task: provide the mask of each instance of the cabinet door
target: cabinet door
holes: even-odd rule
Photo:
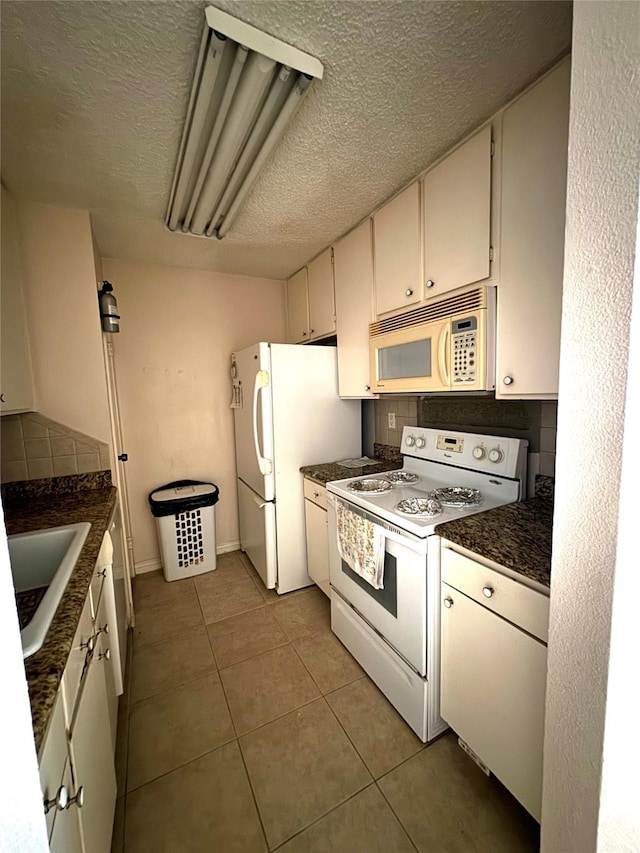
[[[425,175],[424,182],[425,297],[431,297],[485,279],[490,275],[491,148],[491,127],[485,127]]]
[[[50,853],[83,853],[80,823],[80,814],[77,804],[74,803],[64,810],[55,812],[55,820],[49,846]],[[62,782],[67,789],[70,797],[75,794],[71,771],[71,765],[67,758]],[[85,848],[85,853],[89,852],[89,848]]]
[[[79,700],[77,712],[70,736],[70,746],[75,775],[76,787],[84,786],[84,803],[80,813],[82,832],[85,851],[93,853],[109,853],[110,849],[117,788],[111,735],[104,661],[94,655],[89,664],[85,682]]]
[[[326,595],[330,597],[329,580],[329,559],[327,511],[310,500],[305,499],[305,513],[308,571],[310,577],[323,591]]]
[[[120,691],[121,675],[118,681],[119,654],[118,645],[118,635],[115,614],[115,602],[113,592],[113,583],[109,565],[109,574],[105,580],[105,588],[101,597],[101,601],[96,620],[96,630],[97,640],[96,645],[97,663],[103,666],[104,670],[107,692],[107,702],[109,717],[112,746],[112,754],[115,755],[116,734],[118,710],[118,696]]]
[[[287,281],[287,305],[288,327],[288,343],[299,343],[308,341],[309,335],[308,302],[307,269],[306,266]]]
[[[420,188],[419,182],[415,182],[374,214],[374,258],[376,315],[380,315],[422,301],[422,270]]]
[[[44,800],[51,800],[55,799],[60,786],[66,784],[63,779],[64,770],[68,755],[67,740],[62,698],[59,692],[56,699],[40,756],[39,767],[39,775]],[[47,834],[50,838],[54,822],[58,809],[53,805],[46,813]]]
[[[17,214],[13,200],[3,186],[1,190],[0,306],[0,414],[31,411],[36,407],[30,355],[23,288],[22,258],[18,235]]]
[[[441,716],[487,765],[498,778],[536,819],[540,821],[547,650],[546,646],[443,582],[441,598],[450,600],[451,606],[442,608],[441,623],[442,638],[441,655]]]
[[[307,265],[308,283],[309,333],[310,339],[317,339],[334,333],[336,329],[334,297],[334,273],[332,248],[329,248]]]
[[[373,290],[373,256],[371,234],[371,220],[367,220],[334,245],[334,263],[338,372],[339,396],[344,397],[366,398],[374,396],[371,391],[369,349],[369,324],[372,320]]]
[[[548,398],[558,395],[558,381],[564,242],[569,108],[570,63],[566,61],[526,93],[505,111],[503,119],[500,282],[498,297],[496,398]]]

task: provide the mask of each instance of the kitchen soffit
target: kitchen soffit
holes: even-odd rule
[[[163,223],[202,26],[204,3],[149,0],[77,2],[2,1],[2,181],[16,194],[47,203],[89,209],[102,256],[284,279],[350,228],[525,87],[569,48],[571,33],[570,2],[355,2],[315,0],[221,0],[214,5],[321,59],[326,76],[306,100],[282,142],[261,175],[229,235],[221,242],[169,233]]]

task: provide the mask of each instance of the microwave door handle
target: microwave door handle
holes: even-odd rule
[[[440,336],[438,358],[439,362],[440,374],[444,379],[447,386],[450,386],[448,349],[447,350],[450,334],[450,324],[448,323],[443,329]]]
[[[261,450],[259,444],[257,420],[258,399],[260,391],[269,385],[269,375],[267,371],[263,370],[258,370],[255,377],[253,399],[253,433],[256,456],[261,474],[264,476],[272,473],[272,461],[262,456]]]

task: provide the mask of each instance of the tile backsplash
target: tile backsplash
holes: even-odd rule
[[[0,481],[4,483],[91,472],[110,469],[109,445],[53,421],[38,413],[32,413],[4,416],[0,420]]]
[[[400,447],[403,426],[410,425],[508,436],[527,439],[529,443],[529,465],[531,477],[538,473],[554,477],[555,468],[557,401],[498,401],[493,398],[468,396],[462,397],[386,397],[374,401],[375,442]],[[389,413],[395,415],[396,429],[389,428]]]

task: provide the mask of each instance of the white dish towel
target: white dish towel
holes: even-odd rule
[[[384,529],[365,518],[353,512],[341,501],[336,498],[335,503],[337,519],[337,531],[338,549],[340,556],[349,566],[356,573],[376,589],[384,589],[384,573],[385,533]]]

